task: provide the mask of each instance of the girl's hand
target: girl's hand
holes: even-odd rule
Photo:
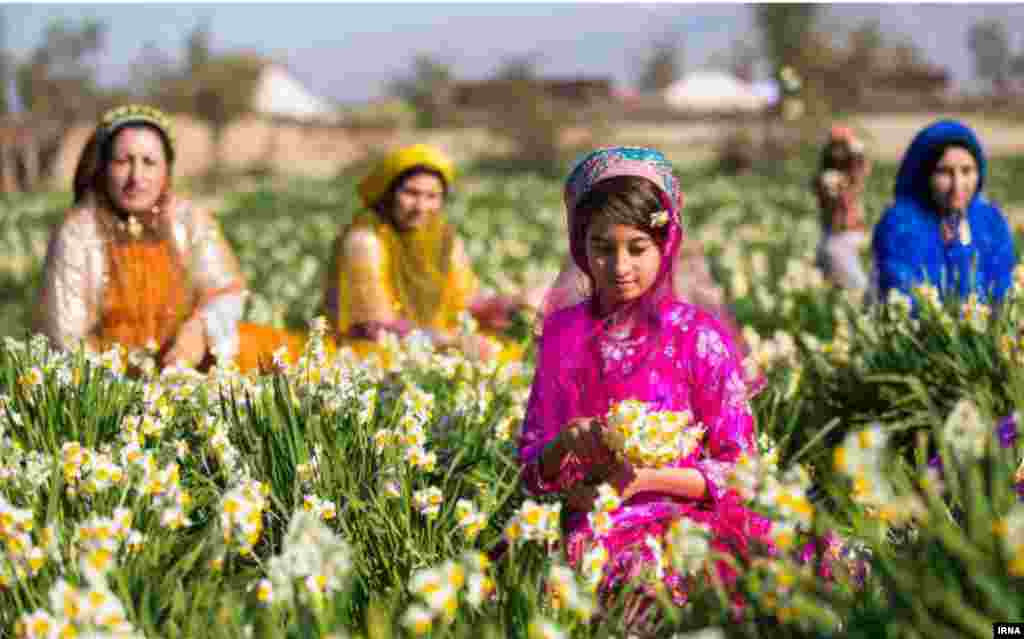
[[[592,418],[578,418],[571,421],[566,429],[559,434],[563,451],[573,454],[581,460],[592,464],[601,463],[608,464],[613,457],[603,438],[603,426],[599,420]]]
[[[589,512],[593,510],[593,506],[598,494],[598,486],[605,483],[610,484],[616,491],[624,503],[635,494],[637,474],[631,465],[627,463],[616,463],[610,466],[607,474],[594,474],[588,477],[588,482],[579,484],[568,492],[566,503],[572,510],[577,511]]]
[[[523,305],[520,301],[499,296],[494,296],[473,305],[471,312],[481,327],[496,331],[502,331],[511,326],[511,314]]]
[[[580,512],[589,512],[593,510],[593,505],[598,495],[597,488],[591,485],[581,483],[577,485],[569,491],[566,497],[566,506],[573,511]]]

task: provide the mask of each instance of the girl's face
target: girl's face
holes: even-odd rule
[[[598,298],[603,309],[607,311],[641,296],[654,284],[658,274],[662,257],[662,249],[648,232],[635,226],[597,221],[587,231],[586,243],[588,264],[596,286]]]
[[[441,209],[444,199],[444,185],[441,179],[431,173],[417,173],[405,179],[395,192],[392,214],[393,221],[400,230],[410,230],[422,227]]]
[[[966,210],[977,188],[979,176],[977,163],[971,153],[963,147],[953,146],[945,150],[930,177],[930,185],[933,199],[943,213]]]
[[[165,190],[169,177],[169,168],[162,139],[158,133],[148,127],[129,127],[118,132],[113,142],[111,158],[107,168],[107,191],[114,204],[120,209],[135,214],[146,214],[153,210]]]

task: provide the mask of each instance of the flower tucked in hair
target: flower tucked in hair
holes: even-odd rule
[[[653,212],[650,217],[650,225],[655,228],[659,228],[665,226],[670,221],[670,214],[668,210],[658,210],[660,211]]]

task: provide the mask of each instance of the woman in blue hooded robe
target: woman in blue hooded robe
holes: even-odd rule
[[[983,302],[993,304],[1001,301],[1010,285],[1017,258],[1009,225],[999,209],[982,196],[987,166],[984,152],[974,132],[957,121],[945,120],[934,123],[918,133],[904,156],[897,177],[894,201],[874,230],[872,245],[880,300],[885,302],[892,289],[909,296],[915,286],[928,283],[936,287],[944,299],[953,296],[965,301],[972,292]]]

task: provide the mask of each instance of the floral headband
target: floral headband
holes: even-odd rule
[[[104,140],[123,126],[132,123],[145,123],[157,127],[165,136],[173,154],[175,147],[175,142],[170,119],[162,110],[147,105],[137,104],[131,104],[114,108],[106,112],[100,120],[101,135]]]

